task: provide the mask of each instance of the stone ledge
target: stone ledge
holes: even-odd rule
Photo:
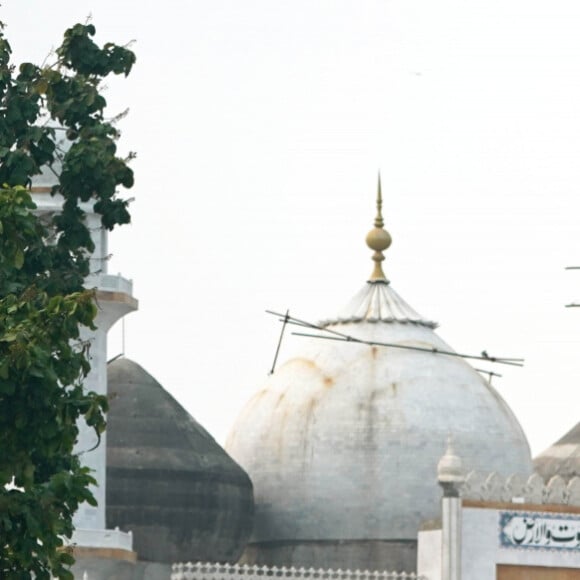
[[[559,513],[567,513],[580,514],[580,507],[563,504],[548,504],[526,503],[518,503],[480,500],[462,499],[462,507],[467,508],[496,509],[494,510],[525,511]]]
[[[67,548],[71,550],[75,559],[82,558],[95,558],[111,560],[120,560],[130,562],[137,562],[137,553],[133,551],[116,548],[98,548],[79,546],[71,546]]]

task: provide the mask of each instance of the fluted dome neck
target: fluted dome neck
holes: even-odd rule
[[[391,286],[386,280],[369,280],[342,310],[338,313],[336,317],[324,320],[319,325],[328,326],[339,324],[368,322],[375,323],[383,322],[388,323],[398,322],[398,323],[418,325],[433,329],[437,327],[437,323],[424,317],[412,308]]]
[[[425,318],[412,308],[391,286],[382,268],[384,257],[383,252],[390,247],[392,240],[390,233],[384,228],[384,220],[382,214],[382,194],[380,174],[379,175],[377,189],[376,208],[377,212],[372,230],[367,234],[366,243],[373,252],[374,269],[368,281],[342,310],[334,317],[320,321],[320,326],[330,326],[340,324],[369,322],[374,323],[398,323],[418,325],[433,329],[437,327],[437,323]]]

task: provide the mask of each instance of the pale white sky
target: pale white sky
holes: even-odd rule
[[[493,381],[522,423],[536,455],[580,420],[580,312],[563,306],[580,295],[580,271],[564,272],[564,266],[580,264],[580,6],[577,0],[227,0],[183,1],[115,0],[4,0],[0,12],[17,61],[42,61],[67,27],[92,15],[99,41],[134,42],[138,63],[129,80],[108,83],[111,116],[130,106],[130,116],[122,122],[121,151],[136,150],[133,224],[111,237],[111,270],[133,279],[141,310],[126,319],[126,354],[145,367],[222,443],[239,410],[264,379],[271,365],[280,328],[264,309],[289,310],[298,317],[316,320],[333,315],[364,283],[372,268],[364,238],[373,221],[377,169],[382,171],[386,223],[394,239],[384,267],[396,290],[419,312],[440,322],[439,334],[458,351],[526,358],[524,369],[493,368],[504,376]],[[111,334],[111,357],[120,351],[120,329]],[[280,356],[294,342],[302,339],[288,336]]]

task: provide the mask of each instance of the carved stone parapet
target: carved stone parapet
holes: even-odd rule
[[[580,477],[576,476],[569,481],[568,486],[568,501],[569,505],[575,505],[580,506]]]
[[[566,505],[568,502],[568,492],[566,483],[562,477],[558,475],[554,475],[549,481],[544,490],[544,499],[543,503],[550,504],[562,504]]]
[[[229,564],[221,564],[198,562],[194,562],[173,564],[172,569],[171,580],[263,580],[267,578],[319,580],[428,580],[423,576],[419,576],[414,573],[360,570],[324,569],[268,566]]]
[[[546,485],[539,475],[535,473],[528,477],[517,474],[513,474],[506,478],[500,477],[497,473],[483,474],[472,470],[467,476],[461,492],[461,497],[468,500],[498,502],[505,502],[537,504],[548,504],[580,506],[580,477],[574,477],[566,484],[565,480],[558,475],[551,478]]]

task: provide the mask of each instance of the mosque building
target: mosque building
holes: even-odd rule
[[[109,362],[105,373],[106,333],[113,322],[137,307],[129,282],[106,274],[106,232],[96,224],[98,276],[90,282],[99,288],[108,313],[107,321],[94,337],[92,389],[108,394],[111,403],[105,444],[86,455],[99,483],[100,502],[96,513],[81,512],[73,541],[76,558],[75,577],[85,580],[231,580],[239,575],[251,580],[283,568],[285,577],[322,578],[297,571],[303,568],[342,570],[327,578],[342,580],[359,579],[345,570],[374,570],[376,579],[415,578],[450,580],[473,580],[529,578],[509,571],[495,574],[496,565],[554,566],[556,560],[523,551],[527,540],[519,540],[517,504],[525,504],[528,524],[541,510],[566,512],[559,520],[579,535],[564,546],[564,534],[545,535],[553,520],[542,520],[546,545],[569,550],[563,556],[576,575],[541,576],[547,580],[580,579],[580,506],[580,449],[580,423],[533,462],[527,439],[514,414],[488,381],[436,334],[436,324],[413,309],[392,287],[381,266],[392,239],[384,227],[379,181],[376,219],[366,239],[375,265],[370,278],[343,310],[307,327],[299,352],[276,369],[242,410],[229,435],[225,450],[139,364],[121,356]],[[193,564],[171,570],[171,563],[202,561],[229,564],[217,574]],[[473,542],[471,521],[485,532],[486,541]],[[468,570],[479,558],[487,562],[479,575]],[[38,186],[39,211],[50,202]],[[508,544],[497,547],[498,520],[503,524],[499,534]],[[387,575],[386,569],[420,576]],[[509,538],[517,538],[514,552]],[[450,437],[453,445],[445,452]]]

